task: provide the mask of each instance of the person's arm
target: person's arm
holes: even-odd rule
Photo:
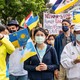
[[[28,71],[36,71],[36,68],[37,66],[30,65],[30,61],[31,63],[30,59],[31,60],[30,58],[25,61],[24,62],[24,69]]]
[[[57,80],[59,76],[59,70],[57,68],[54,72],[54,75]]]
[[[57,69],[58,69],[59,64],[58,61],[56,50],[52,47],[50,53],[51,51],[51,55],[53,64],[49,65],[47,65],[48,70],[47,68],[47,70],[49,71],[53,71]]]
[[[53,64],[49,65],[48,65],[44,63],[40,63],[39,65],[35,65],[34,67],[34,65],[30,65],[31,60],[30,59],[30,58],[24,62],[24,69],[28,71],[52,71],[52,72],[56,69],[58,68],[58,61],[55,49],[53,48],[51,48],[51,52],[50,50],[51,54],[52,59],[51,57],[52,61],[51,59],[52,62],[51,63]],[[35,70],[38,68],[40,70]]]
[[[59,51],[60,47],[60,44],[59,37],[56,37],[55,40],[54,44],[54,48],[55,48],[58,59],[59,64],[60,62],[60,53],[59,55],[60,51],[59,53],[60,49]]]
[[[10,55],[13,51],[14,53],[15,48],[11,42],[7,39],[4,37],[0,40],[0,41],[6,48],[7,51]]]
[[[61,63],[64,68],[70,68],[74,66],[75,64],[74,65],[74,61],[71,57],[71,54],[70,45],[66,45],[63,50],[61,56]]]

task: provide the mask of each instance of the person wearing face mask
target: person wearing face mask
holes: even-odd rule
[[[54,46],[55,36],[56,35],[49,35],[48,37],[47,44],[53,46]]]
[[[68,80],[80,80],[80,70],[79,72],[80,68],[80,24],[76,25],[74,27],[74,34],[76,38],[76,40],[67,44],[64,48],[61,55],[61,63],[64,68],[65,68],[67,75]]]
[[[36,55],[32,57],[31,57],[24,62],[24,69],[28,71],[28,76],[30,80],[54,80],[54,75],[53,74],[54,70],[58,68],[58,62],[56,52],[54,48],[50,46],[45,43],[46,35],[46,33],[44,29],[42,28],[37,28],[36,30],[35,28],[34,34],[36,45],[35,46],[37,53],[37,55]]]
[[[9,57],[9,79],[12,80],[27,80],[28,79],[27,74],[28,74],[26,70],[23,69],[23,67],[24,63],[20,63],[20,60],[22,57],[21,53],[23,49],[23,46],[20,47],[15,49],[15,50]],[[10,34],[18,31],[23,28],[20,28],[19,24],[16,20],[12,20],[8,23],[7,27],[10,33]]]
[[[0,24],[0,80],[9,80],[9,76],[8,78],[7,74],[8,76],[7,72],[7,68],[6,61],[7,53],[10,54],[12,54],[15,50],[15,49],[12,43],[6,38],[6,33],[5,35],[6,30],[5,26]]]
[[[73,34],[72,34],[70,30],[71,24],[71,22],[67,19],[63,19],[62,22],[62,31],[64,31],[55,38],[54,46],[56,50],[58,58],[59,64],[60,65],[59,68],[59,74],[58,74],[55,76],[59,79],[57,80],[66,80],[66,75],[65,70],[61,64],[60,62],[61,54],[63,50],[63,49],[67,43],[68,44],[70,42],[75,40],[75,38]]]
[[[19,24],[17,20],[12,20],[7,24],[7,28],[10,34],[11,33],[12,33],[17,31],[21,29],[24,29],[20,26],[19,25]]]

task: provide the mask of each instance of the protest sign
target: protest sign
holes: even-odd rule
[[[59,14],[53,14],[47,13],[43,13],[43,27],[46,29],[48,29],[50,34],[59,34],[59,33],[62,29],[62,25],[61,22],[62,24],[62,19],[70,18],[71,16],[72,15],[68,13],[66,14],[67,13]]]
[[[79,23],[80,25],[80,11],[73,11],[73,23],[76,23],[74,24]]]

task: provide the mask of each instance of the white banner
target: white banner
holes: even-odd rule
[[[71,17],[71,15],[69,14],[64,14],[66,13],[62,14],[53,14],[47,13],[43,13],[43,25],[44,29],[48,29],[50,34],[59,34],[59,33],[62,29],[62,25],[61,22],[62,24],[62,19],[65,19]]]

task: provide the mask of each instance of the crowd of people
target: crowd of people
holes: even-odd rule
[[[37,55],[31,57],[26,60],[22,63],[20,63],[20,61],[22,57],[21,53],[24,48],[26,44],[25,45],[18,48],[15,48],[13,44],[10,42],[9,38],[9,34],[11,34],[25,28],[20,26],[18,22],[16,20],[12,20],[5,26],[1,24],[0,25],[0,80],[80,80],[80,76],[79,72],[80,66],[80,25],[72,25],[70,20],[66,19],[63,19],[62,22],[62,31],[61,33],[57,35],[51,34],[50,35],[49,30],[43,28],[42,26],[43,25],[39,23],[38,27],[32,30],[31,33],[31,37],[34,43],[34,46],[36,50],[37,54]],[[8,53],[9,55],[9,56],[7,55]]]

